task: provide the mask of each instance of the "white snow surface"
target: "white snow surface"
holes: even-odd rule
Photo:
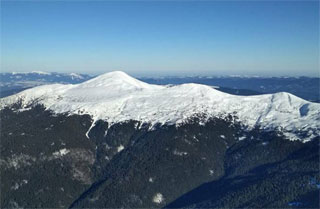
[[[54,156],[59,157],[63,156],[69,153],[71,151],[66,149],[66,148],[62,148],[64,149],[60,149],[59,151],[53,153]]]
[[[282,130],[287,137],[292,140],[298,140],[307,141],[320,134],[320,104],[306,101],[291,94],[283,92],[274,94],[269,94],[254,96],[236,96],[221,92],[209,86],[191,83],[173,86],[171,85],[165,86],[148,84],[131,77],[123,72],[116,71],[104,74],[80,84],[54,84],[41,86],[26,90],[14,95],[0,99],[0,110],[17,102],[21,102],[23,109],[35,104],[43,104],[47,109],[57,113],[82,114],[88,114],[92,116],[93,124],[99,119],[107,121],[111,124],[132,120],[142,121],[154,125],[158,123],[163,124],[180,124],[185,122],[190,118],[198,114],[202,114],[203,121],[211,117],[225,117],[229,114],[236,116],[245,125],[250,129],[257,125],[264,129],[275,129]],[[295,131],[303,131],[308,133],[306,136],[300,137]]]
[[[124,148],[124,146],[120,144],[117,148],[117,152],[121,152]]]
[[[75,78],[82,79],[83,79],[83,76],[80,75],[75,73],[71,73],[68,75],[70,75],[72,79],[77,79]]]
[[[160,193],[159,193],[155,194],[155,196],[153,198],[153,202],[158,204],[162,204],[160,203],[164,202],[164,198],[162,194]]]
[[[33,71],[31,72],[12,72],[12,75],[27,74],[31,74],[34,73],[32,74],[46,75],[51,75],[51,73],[42,71]]]

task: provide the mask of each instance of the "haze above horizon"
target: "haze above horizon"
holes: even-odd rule
[[[283,1],[279,2],[271,1],[258,2],[252,1],[202,1],[198,2],[192,1],[122,1],[118,2],[112,1],[46,1],[42,2],[34,1],[1,1],[1,72],[45,71],[50,72],[73,72],[95,74],[99,74],[110,71],[121,70],[133,75],[145,76],[172,75],[180,76],[185,75],[251,75],[274,76],[314,76],[319,77],[319,1]]]

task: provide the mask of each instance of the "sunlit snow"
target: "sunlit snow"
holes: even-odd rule
[[[65,155],[69,153],[71,151],[69,150],[68,150],[64,148],[62,149],[60,149],[60,150],[53,153],[53,156],[58,157],[64,156]]]
[[[260,95],[256,96],[236,96],[221,92],[209,86],[197,84],[186,84],[171,86],[152,85],[145,83],[133,78],[122,72],[117,71],[115,72],[107,73],[80,84],[57,84],[41,86],[26,90],[15,95],[0,99],[0,109],[18,102],[21,102],[23,110],[35,102],[43,105],[48,109],[58,113],[81,114],[88,114],[92,116],[92,125],[88,131],[87,135],[97,120],[104,120],[111,124],[131,120],[135,120],[152,124],[182,124],[192,117],[198,114],[202,114],[201,123],[203,124],[211,117],[219,117],[224,118],[231,114],[235,116],[246,126],[250,129],[258,126],[264,129],[277,129],[282,132],[291,140],[299,140],[307,141],[320,134],[320,130],[319,126],[320,120],[320,104],[308,102],[291,94],[282,92],[281,93]],[[296,132],[306,132],[305,136],[301,137]]]
[[[164,200],[164,198],[162,194],[161,193],[157,193],[153,198],[153,202],[158,203],[156,204],[161,204]]]
[[[124,148],[124,146],[120,144],[117,148],[117,152],[121,152]]]

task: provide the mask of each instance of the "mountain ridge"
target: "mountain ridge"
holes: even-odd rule
[[[240,120],[244,125],[250,128],[260,127],[264,129],[278,129],[285,133],[287,137],[293,140],[301,139],[306,142],[318,135],[320,131],[317,124],[320,120],[320,105],[306,101],[289,93],[282,92],[280,93],[252,96],[237,96],[224,93],[205,85],[197,84],[185,84],[173,86],[165,86],[148,84],[138,80],[121,71],[117,71],[104,74],[79,84],[55,84],[36,87],[2,99],[0,101],[0,108],[2,109],[16,103],[20,102],[21,106],[20,111],[35,104],[42,104],[48,109],[56,113],[80,114],[88,114],[93,118],[92,128],[97,120],[106,120],[111,124],[131,120],[135,120],[152,124],[151,127],[157,124],[180,124],[195,116],[200,114],[204,123],[209,118],[213,116],[224,117],[231,115]],[[299,136],[298,130],[304,132],[303,137]]]

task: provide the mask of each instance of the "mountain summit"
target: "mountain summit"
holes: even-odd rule
[[[112,88],[116,88],[125,90],[134,89],[140,89],[149,88],[153,86],[151,85],[143,82],[136,79],[121,71],[115,71],[107,73],[106,73],[89,80],[79,85],[79,87],[85,88],[100,87],[107,88],[111,87]]]
[[[221,92],[206,85],[194,84],[186,84],[174,86],[169,86],[151,85],[138,80],[120,71],[116,71],[104,74],[80,84],[70,85],[57,84],[41,86],[23,91],[15,95],[4,98],[0,100],[0,108],[9,107],[17,103],[21,104],[20,111],[38,104],[43,105],[48,109],[56,113],[83,114],[89,114],[93,119],[92,127],[98,119],[107,121],[111,124],[131,120],[139,121],[153,125],[158,124],[174,124],[178,125],[185,122],[194,117],[199,117],[204,124],[210,117],[224,118],[231,115],[249,129],[258,128],[264,129],[281,130],[290,140],[302,139],[300,136],[303,131],[303,140],[307,141],[319,135],[320,131],[318,125],[320,121],[320,105],[315,103],[311,103],[297,97],[288,93],[280,93],[255,96],[236,96]]]

